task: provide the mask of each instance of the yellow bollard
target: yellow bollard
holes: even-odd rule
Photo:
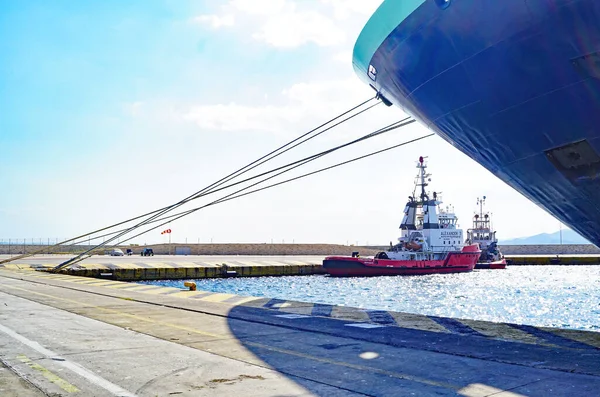
[[[196,283],[192,282],[184,282],[184,286],[189,288],[190,291],[196,291]]]

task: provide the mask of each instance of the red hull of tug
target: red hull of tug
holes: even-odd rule
[[[464,246],[463,251],[448,253],[445,259],[439,260],[401,260],[335,256],[325,258],[323,262],[323,267],[331,276],[352,277],[379,276],[406,275],[419,275],[443,273],[448,273],[469,272],[473,270],[480,256],[481,251],[477,245]]]
[[[499,261],[487,262],[481,262],[476,264],[475,269],[506,269],[507,263],[505,259],[503,259]]]

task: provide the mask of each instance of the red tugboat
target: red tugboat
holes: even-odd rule
[[[477,203],[479,206],[479,213],[476,213],[473,218],[473,227],[467,230],[467,239],[466,244],[478,244],[482,252],[479,260],[474,269],[505,269],[507,264],[506,260],[499,250],[497,246],[498,241],[496,237],[496,231],[494,231],[491,222],[491,217],[489,213],[482,210],[485,203],[486,195],[482,199],[478,198]]]
[[[400,226],[401,232],[399,243],[394,246],[390,243],[390,249],[379,253],[373,257],[359,257],[357,253],[351,257],[343,256],[334,256],[326,257],[323,262],[323,267],[330,275],[350,277],[363,276],[418,275],[440,273],[452,273],[472,271],[480,256],[481,252],[477,244],[463,245],[463,231],[457,228],[457,217],[452,213],[444,212],[444,216],[438,217],[438,206],[442,200],[435,191],[430,198],[425,189],[430,174],[426,173],[426,165],[422,156],[417,165],[418,173],[415,185],[415,191],[420,187],[420,197],[410,196],[405,208],[404,217]]]

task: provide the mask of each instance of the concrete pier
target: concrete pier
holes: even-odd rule
[[[105,256],[95,256],[79,263],[63,269],[60,273],[88,277],[92,277],[128,281],[178,279],[191,279],[225,277],[233,276],[244,277],[325,274],[322,265],[323,256],[179,256],[159,255],[148,257],[142,257],[138,255],[117,257]],[[72,256],[64,255],[47,255],[28,258],[4,265],[5,269],[28,269],[49,270]]]
[[[517,266],[521,265],[530,266],[561,265],[600,265],[600,255],[505,255],[509,265]]]
[[[61,270],[62,274],[126,281],[177,279],[193,279],[227,277],[291,276],[298,275],[325,274],[322,264],[324,256],[180,256],[159,255],[151,257],[131,256],[114,257],[108,256],[94,256],[84,261]],[[530,265],[600,265],[600,256],[594,255],[506,255],[509,266]],[[34,268],[40,270],[49,270],[72,256],[64,255],[48,255],[27,258],[0,266],[0,268],[17,270]],[[0,256],[1,260],[9,256]]]
[[[226,396],[241,394],[249,396],[398,396],[404,395],[515,396],[596,396],[600,385],[600,333],[563,330],[363,309],[178,289],[23,270],[0,270],[0,358],[5,365],[47,394],[110,396]],[[13,391],[5,397],[30,395]]]

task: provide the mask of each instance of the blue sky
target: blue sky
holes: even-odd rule
[[[369,97],[373,92],[352,73],[351,56],[354,40],[380,1],[338,0],[273,0],[189,1],[161,0],[92,2],[9,0],[0,5],[0,189],[0,238],[65,238],[170,204],[190,194],[301,133]],[[201,212],[170,225],[175,241],[268,242],[386,243],[396,237],[405,198],[411,190],[417,156],[429,155],[435,185],[455,207],[464,227],[468,226],[478,196],[486,194],[501,239],[557,230],[560,223],[437,137],[390,153]],[[317,139],[281,160],[289,161],[344,142],[406,116],[399,109],[381,106],[347,125]],[[310,170],[428,133],[424,127],[416,124],[309,166]],[[158,242],[165,238],[154,231],[137,242]],[[478,180],[465,187],[464,180]]]

